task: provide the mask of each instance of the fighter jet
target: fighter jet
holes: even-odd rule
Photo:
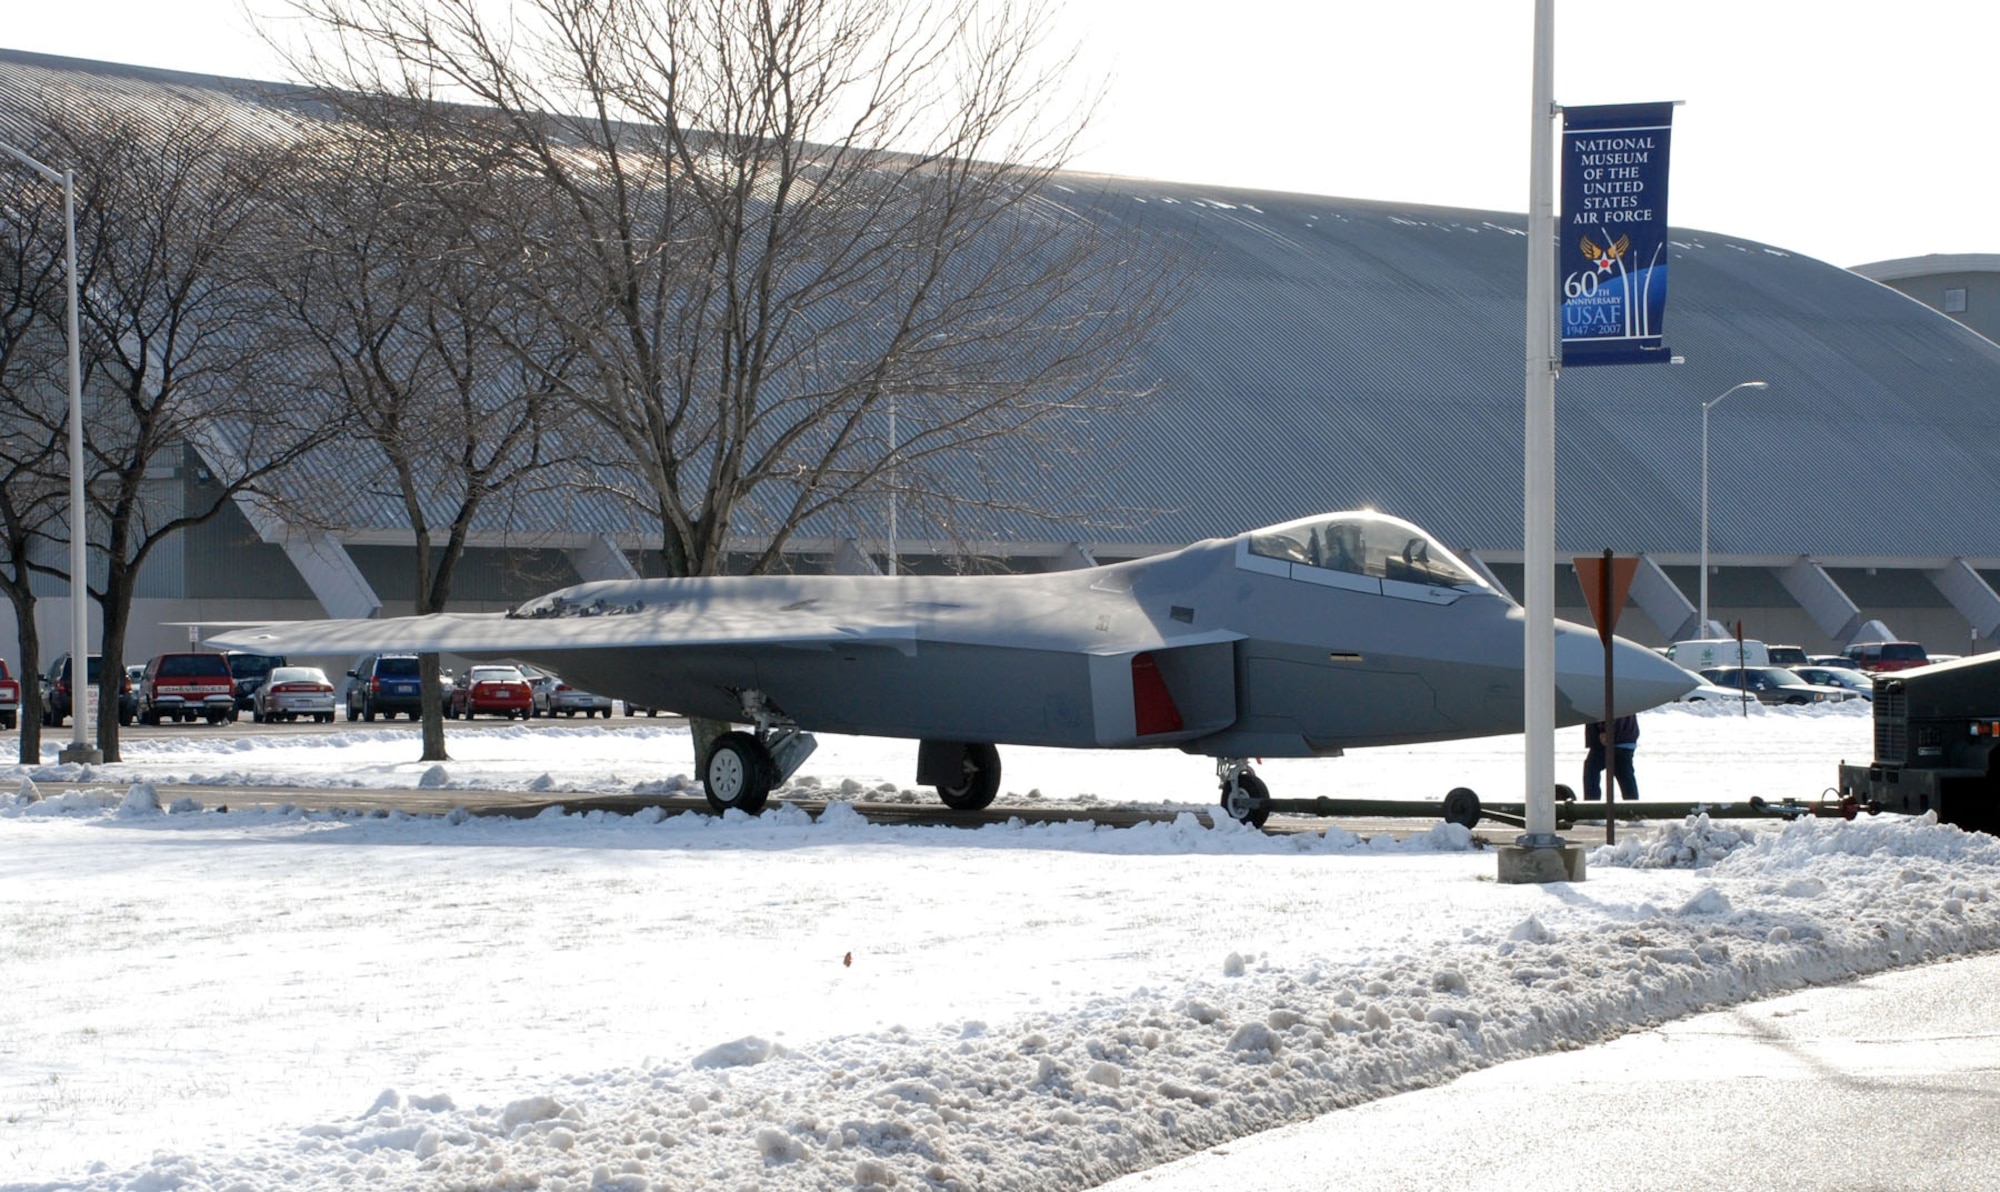
[[[875,577],[804,575],[598,581],[564,588],[501,614],[296,622],[227,631],[210,639],[225,648],[294,654],[422,651],[529,662],[584,688],[646,706],[747,726],[715,739],[698,763],[710,804],[755,814],[813,750],[812,731],[917,739],[917,783],[934,787],[947,807],[971,811],[989,806],[1000,789],[999,744],[1120,749],[1173,748],[1215,759],[1221,804],[1235,818],[1261,824],[1271,796],[1249,759],[1338,756],[1347,749],[1519,732],[1523,717],[1523,610],[1414,524],[1370,510],[1311,517],[1134,561],[1081,570],[1015,576]],[[1603,718],[1603,647],[1594,629],[1558,621],[1555,659],[1559,725]],[[1614,716],[1673,700],[1696,684],[1690,674],[1636,643],[1614,640]]]

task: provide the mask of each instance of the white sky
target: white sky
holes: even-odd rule
[[[1907,0],[1891,5],[1840,0],[1557,1],[1557,99],[1574,104],[1679,100],[1672,164],[1672,223],[1753,238],[1845,265],[1930,252],[2000,251],[1991,199],[1999,173],[1989,129],[1990,46],[2000,43],[2000,7],[1980,0]],[[1166,0],[1068,0],[1063,26],[1112,89],[1077,167],[1184,181],[1516,211],[1525,208],[1532,0],[1327,1],[1243,0],[1222,4]],[[0,29],[6,47],[246,77],[279,77],[275,58],[254,36],[240,0],[68,0],[63,5],[15,3]],[[276,10],[279,0],[250,0],[259,10]]]

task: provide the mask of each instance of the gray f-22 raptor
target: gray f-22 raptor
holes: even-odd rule
[[[1348,748],[1516,733],[1523,723],[1523,611],[1416,526],[1369,510],[1312,517],[1139,560],[1082,570],[1015,576],[900,577],[799,575],[598,581],[561,589],[507,613],[288,623],[214,635],[227,648],[325,654],[418,650],[524,661],[557,673],[574,685],[643,705],[750,727],[717,738],[698,765],[711,804],[756,813],[813,749],[812,731],[918,739],[917,777],[954,809],[983,809],[1000,790],[999,744],[1126,749],[1170,747],[1215,758],[1224,808],[1237,818],[1261,823],[1270,797],[1249,758],[1337,756]],[[1557,724],[1602,718],[1604,649],[1593,628],[1556,623]],[[1694,685],[1693,677],[1646,648],[1616,638],[1614,716],[1673,700]]]

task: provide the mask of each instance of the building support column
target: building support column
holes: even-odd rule
[[[597,535],[585,546],[568,549],[565,554],[581,579],[585,581],[638,579],[640,575],[624,551],[609,536]]]
[[[1820,630],[1844,647],[1853,641],[1863,628],[1864,619],[1858,607],[1817,562],[1807,556],[1802,556],[1787,567],[1772,569],[1780,582],[1806,612]]]
[[[1630,591],[1630,598],[1663,634],[1669,643],[1701,636],[1698,609],[1678,588],[1651,555],[1641,553]]]
[[[329,531],[292,525],[257,499],[238,499],[236,504],[264,542],[279,545],[331,619],[372,618],[378,615],[383,603],[337,537]]]
[[[1963,559],[1959,557],[1945,567],[1925,573],[1934,585],[1967,620],[1979,639],[1990,641],[2000,634],[2000,595]]]
[[[1520,603],[1515,594],[1509,591],[1492,570],[1490,565],[1474,551],[1468,550],[1460,552],[1460,557],[1483,579],[1497,592],[1505,595],[1516,603]]]
[[[884,573],[868,554],[860,548],[854,538],[844,538],[830,561],[829,573],[839,575],[880,575]]]
[[[1086,569],[1097,567],[1098,562],[1094,555],[1079,542],[1070,542],[1064,549],[1050,564],[1050,571]]]

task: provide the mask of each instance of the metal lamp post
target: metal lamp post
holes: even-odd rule
[[[890,470],[890,489],[889,493],[887,559],[886,574],[892,576],[899,575],[899,549],[897,515],[898,505],[895,487],[896,473],[893,466]],[[892,458],[898,448],[897,437],[897,408],[894,394],[889,399],[888,420],[889,450]]]
[[[81,400],[73,170],[58,172],[5,142],[0,142],[0,149],[48,181],[63,187],[65,226],[65,270],[67,285],[68,392],[70,499],[71,681],[71,716],[73,728],[71,744],[60,752],[61,762],[94,764],[102,760],[101,752],[89,744],[85,729],[87,699],[78,699],[88,688],[88,609],[82,414]]]
[[[1709,412],[1736,391],[1743,389],[1768,389],[1768,383],[1761,380],[1752,380],[1736,384],[1713,399],[1702,404],[1700,569],[1699,582],[1699,631],[1704,636],[1708,636],[1710,624],[1708,596],[1709,576],[1708,543],[1709,509],[1708,498],[1709,476]]]
[[[1555,484],[1554,479],[1555,395],[1560,356],[1556,319],[1555,259],[1554,124],[1558,109],[1553,98],[1554,0],[1535,0],[1532,74],[1528,257],[1525,316],[1524,583],[1525,634],[1524,649],[1525,823],[1518,845],[1522,850],[1544,852],[1560,848],[1554,813],[1555,648],[1554,601]]]

